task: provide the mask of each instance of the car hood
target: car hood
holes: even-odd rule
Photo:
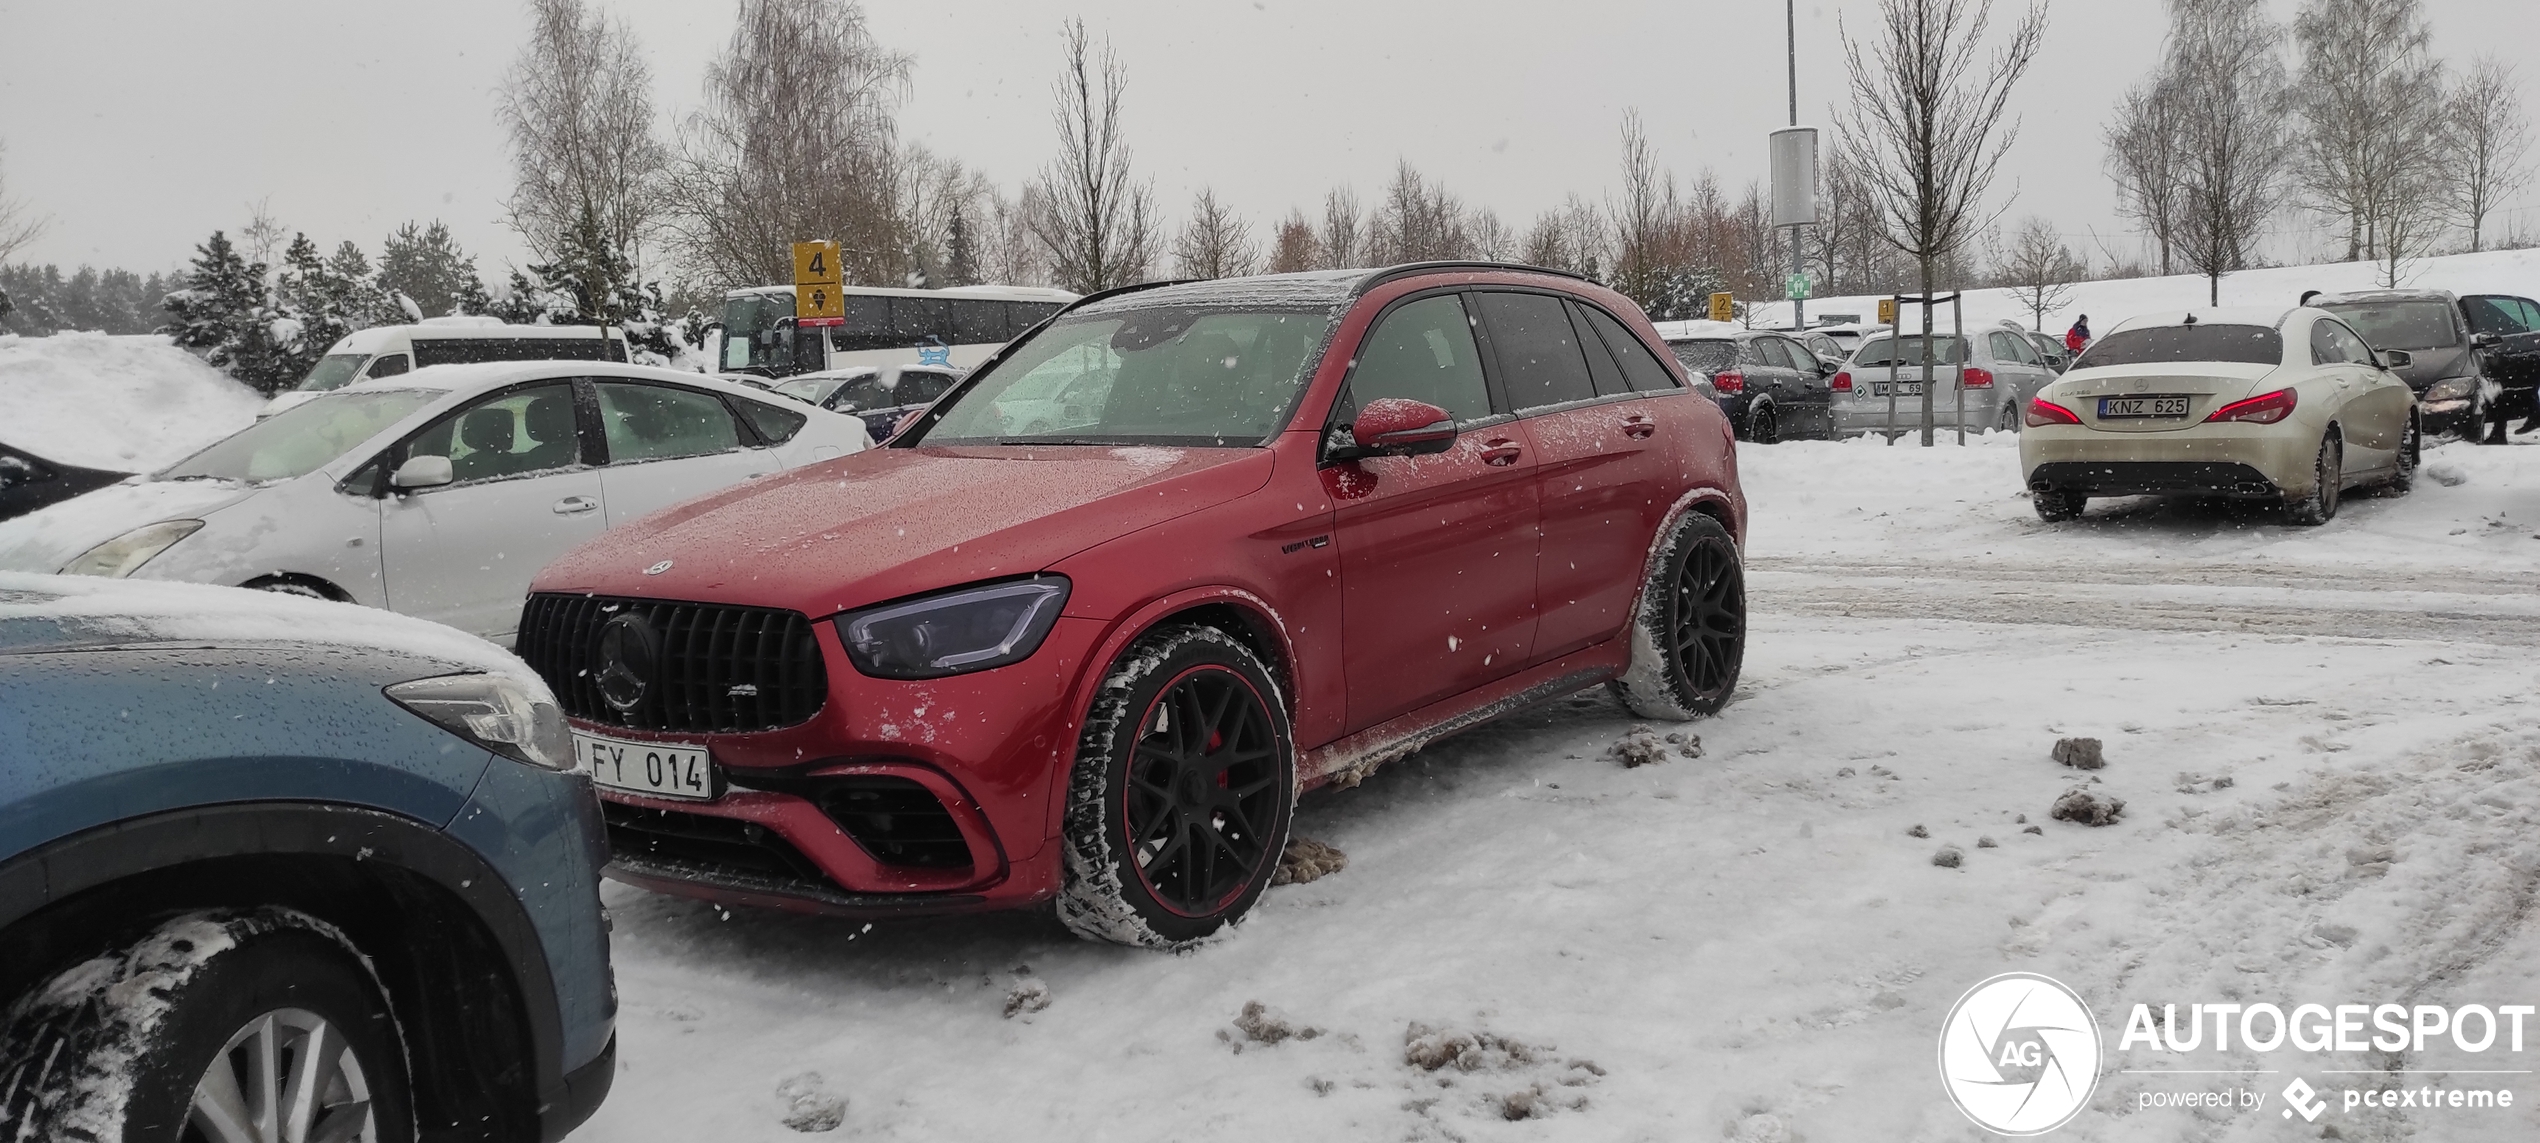
[[[130,480],[103,488],[0,523],[0,571],[52,573],[95,546],[139,527],[171,519],[198,519],[256,494],[258,487],[238,483],[208,480],[157,481]]]
[[[2413,388],[2421,391],[2440,379],[2475,373],[2474,349],[2465,345],[2409,350],[2412,359],[2410,365],[2392,371]]]
[[[1265,485],[1275,463],[1268,449],[1064,446],[876,449],[806,467],[675,506],[608,532],[547,566],[532,590],[712,601],[792,609],[817,617],[893,598],[985,579],[1036,572],[1098,543],[1245,495]]]

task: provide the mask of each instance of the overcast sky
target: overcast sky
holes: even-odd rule
[[[1119,50],[1131,74],[1124,116],[1139,168],[1174,217],[1203,183],[1262,224],[1344,182],[1369,199],[1403,157],[1518,228],[1574,190],[1598,199],[1613,185],[1620,115],[1638,107],[1665,164],[1687,179],[1708,166],[1734,187],[1763,176],[1763,137],[1787,120],[1783,5],[1767,2],[1291,0],[867,0],[876,37],[915,56],[914,88],[901,119],[904,136],[984,170],[1012,192],[1052,151],[1049,109],[1059,22],[1072,9]],[[518,0],[249,0],[82,3],[69,0],[0,0],[0,125],[9,189],[54,217],[54,229],[20,258],[162,270],[180,264],[213,228],[238,228],[261,199],[280,222],[329,244],[349,237],[369,249],[406,219],[445,219],[492,279],[522,250],[500,218],[510,170],[492,93],[526,26]],[[2052,7],[2045,49],[2016,100],[2022,130],[1995,198],[2053,219],[2079,249],[2123,240],[2101,164],[2100,128],[2115,97],[2153,63],[2161,28],[2159,0],[2063,0]],[[730,0],[594,0],[631,23],[652,61],[664,127],[698,102],[703,68],[729,34]],[[1799,0],[1802,121],[1824,125],[1843,82],[1837,23],[1867,29],[1875,0]],[[2540,1],[2425,0],[2445,59],[2540,41]],[[2540,120],[2540,64],[2523,68],[2526,109]],[[2540,231],[2540,208],[2527,193],[2511,221]]]

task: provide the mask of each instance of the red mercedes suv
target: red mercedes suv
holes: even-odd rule
[[[1687,386],[1641,311],[1618,293],[1554,271],[1490,264],[1434,264],[1131,287],[1087,297],[1008,345],[880,448],[728,489],[612,530],[544,570],[525,605],[517,648],[562,697],[582,764],[600,782],[619,880],[719,901],[848,914],[958,911],[1055,901],[1063,922],[1085,937],[1167,948],[1202,938],[1245,913],[1272,877],[1300,789],[1356,782],[1378,765],[1523,704],[1608,682],[1644,717],[1684,719],[1718,710],[1738,679],[1745,626],[1740,548],[1745,518],[1728,422]]]

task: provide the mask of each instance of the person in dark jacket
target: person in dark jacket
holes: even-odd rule
[[[2087,324],[2087,314],[2080,316],[2064,337],[2065,344],[2069,352],[2077,357],[2082,352],[2093,338]]]

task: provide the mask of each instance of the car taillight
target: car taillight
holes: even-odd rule
[[[2272,424],[2285,419],[2296,408],[2297,396],[2293,389],[2287,388],[2228,404],[2216,410],[2205,419],[2206,423],[2237,422]]]
[[[1716,372],[1712,377],[1712,383],[1716,392],[1726,395],[1734,395],[1742,393],[1744,388],[1744,379],[1742,373],[1737,371]]]
[[[1854,384],[1851,374],[1847,371],[1841,371],[1834,375],[1829,384],[1830,390],[1837,392],[1853,392]]]
[[[1961,387],[1967,389],[1989,389],[1994,384],[1994,376],[1989,371],[1979,367],[1968,366],[1962,369],[1960,376]]]
[[[2058,425],[2077,425],[2081,423],[2077,415],[2068,409],[2039,397],[2034,399],[2028,408],[2024,423],[2031,427]]]

